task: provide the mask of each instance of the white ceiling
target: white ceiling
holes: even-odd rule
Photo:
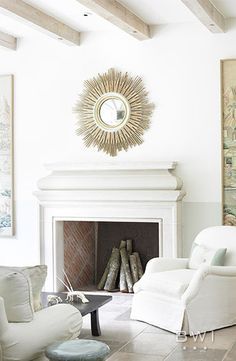
[[[62,21],[68,25],[79,31],[98,31],[111,30],[116,27],[105,20],[94,14],[83,6],[78,3],[77,0],[23,0],[26,2],[36,7]],[[195,22],[199,21],[196,18],[186,7],[180,0],[118,0],[124,5],[142,19],[148,24],[153,25],[172,23]],[[36,31],[29,27],[5,15],[6,13],[0,9],[0,30],[8,32],[13,35],[18,36],[31,36],[36,34]],[[236,18],[236,0],[212,0],[212,2],[226,18]],[[90,16],[84,16],[85,13],[90,13]]]

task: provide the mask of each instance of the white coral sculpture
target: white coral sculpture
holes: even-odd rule
[[[66,281],[65,283],[61,278],[57,277],[62,283],[66,288],[68,292],[67,293],[66,301],[71,302],[75,301],[74,300],[74,297],[76,297],[77,301],[79,298],[82,302],[83,303],[88,303],[89,301],[82,292],[78,291],[75,291],[72,286],[70,281],[65,271],[63,269],[63,273],[65,277]]]

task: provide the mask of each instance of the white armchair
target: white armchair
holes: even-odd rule
[[[208,254],[215,250],[225,248],[227,249],[224,259],[224,266],[214,266],[204,258],[201,263],[199,258],[199,268],[192,267],[188,259],[177,259],[155,258],[148,262],[144,275],[134,286],[135,293],[132,307],[131,318],[147,322],[158,327],[174,332],[185,331],[185,334],[209,331],[236,324],[236,227],[230,226],[217,226],[208,228],[199,233],[194,242],[197,246],[208,251]]]
[[[44,355],[45,348],[56,341],[62,341],[78,337],[82,326],[82,317],[79,311],[71,305],[67,304],[59,304],[42,309],[41,310],[40,293],[46,275],[45,266],[37,266],[25,268],[16,268],[0,267],[0,361],[29,361],[33,360],[42,361],[48,360]]]
[[[6,315],[3,298],[0,296],[0,361],[29,361],[33,360],[42,361],[48,360],[44,355],[45,348],[56,341],[71,339],[78,337],[82,326],[82,318],[80,312],[74,307],[68,304],[60,304],[43,309],[39,311],[35,312],[33,320],[30,322],[18,323],[9,323]]]

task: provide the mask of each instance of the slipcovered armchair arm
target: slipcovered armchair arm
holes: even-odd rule
[[[148,262],[146,266],[145,275],[148,274],[158,272],[169,271],[167,270],[182,269],[187,268],[189,258],[166,258],[158,257],[152,259]]]
[[[187,268],[189,259],[185,258],[166,258],[159,257],[151,259],[148,263],[147,263],[144,275],[143,276],[139,281],[135,283],[134,287],[134,291],[135,293],[139,291],[142,281],[150,274],[154,273],[161,272],[178,269],[183,269]]]
[[[8,330],[9,324],[8,326],[8,321],[7,316],[5,310],[4,301],[2,297],[0,297],[0,337]],[[0,349],[1,351],[1,347],[0,345]],[[1,356],[1,352],[0,350],[0,354]],[[1,361],[1,357],[0,359]]]
[[[191,281],[187,289],[184,293],[182,297],[182,301],[187,304],[193,300],[201,291],[202,285],[203,287],[204,282],[208,282],[209,286],[212,284],[212,277],[216,278],[219,283],[222,278],[224,283],[226,278],[228,283],[233,285],[231,286],[236,288],[236,267],[218,266],[213,266],[201,265],[196,272]]]

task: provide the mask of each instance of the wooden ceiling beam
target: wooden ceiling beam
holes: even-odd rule
[[[48,35],[66,44],[71,45],[79,45],[80,33],[63,23],[30,5],[21,0],[0,0],[0,8],[9,15],[16,16],[39,29]]]
[[[200,22],[208,28],[211,32],[216,33],[221,33],[225,31],[225,20],[223,16],[212,3],[208,0],[181,0],[189,9],[200,21]]]
[[[0,32],[0,46],[13,50],[16,50],[17,46],[17,38],[16,38],[13,36],[8,34],[1,31]]]
[[[93,12],[115,25],[125,32],[139,40],[144,40],[150,38],[150,30],[148,25],[137,16],[117,1],[115,0],[76,0],[81,4]]]

